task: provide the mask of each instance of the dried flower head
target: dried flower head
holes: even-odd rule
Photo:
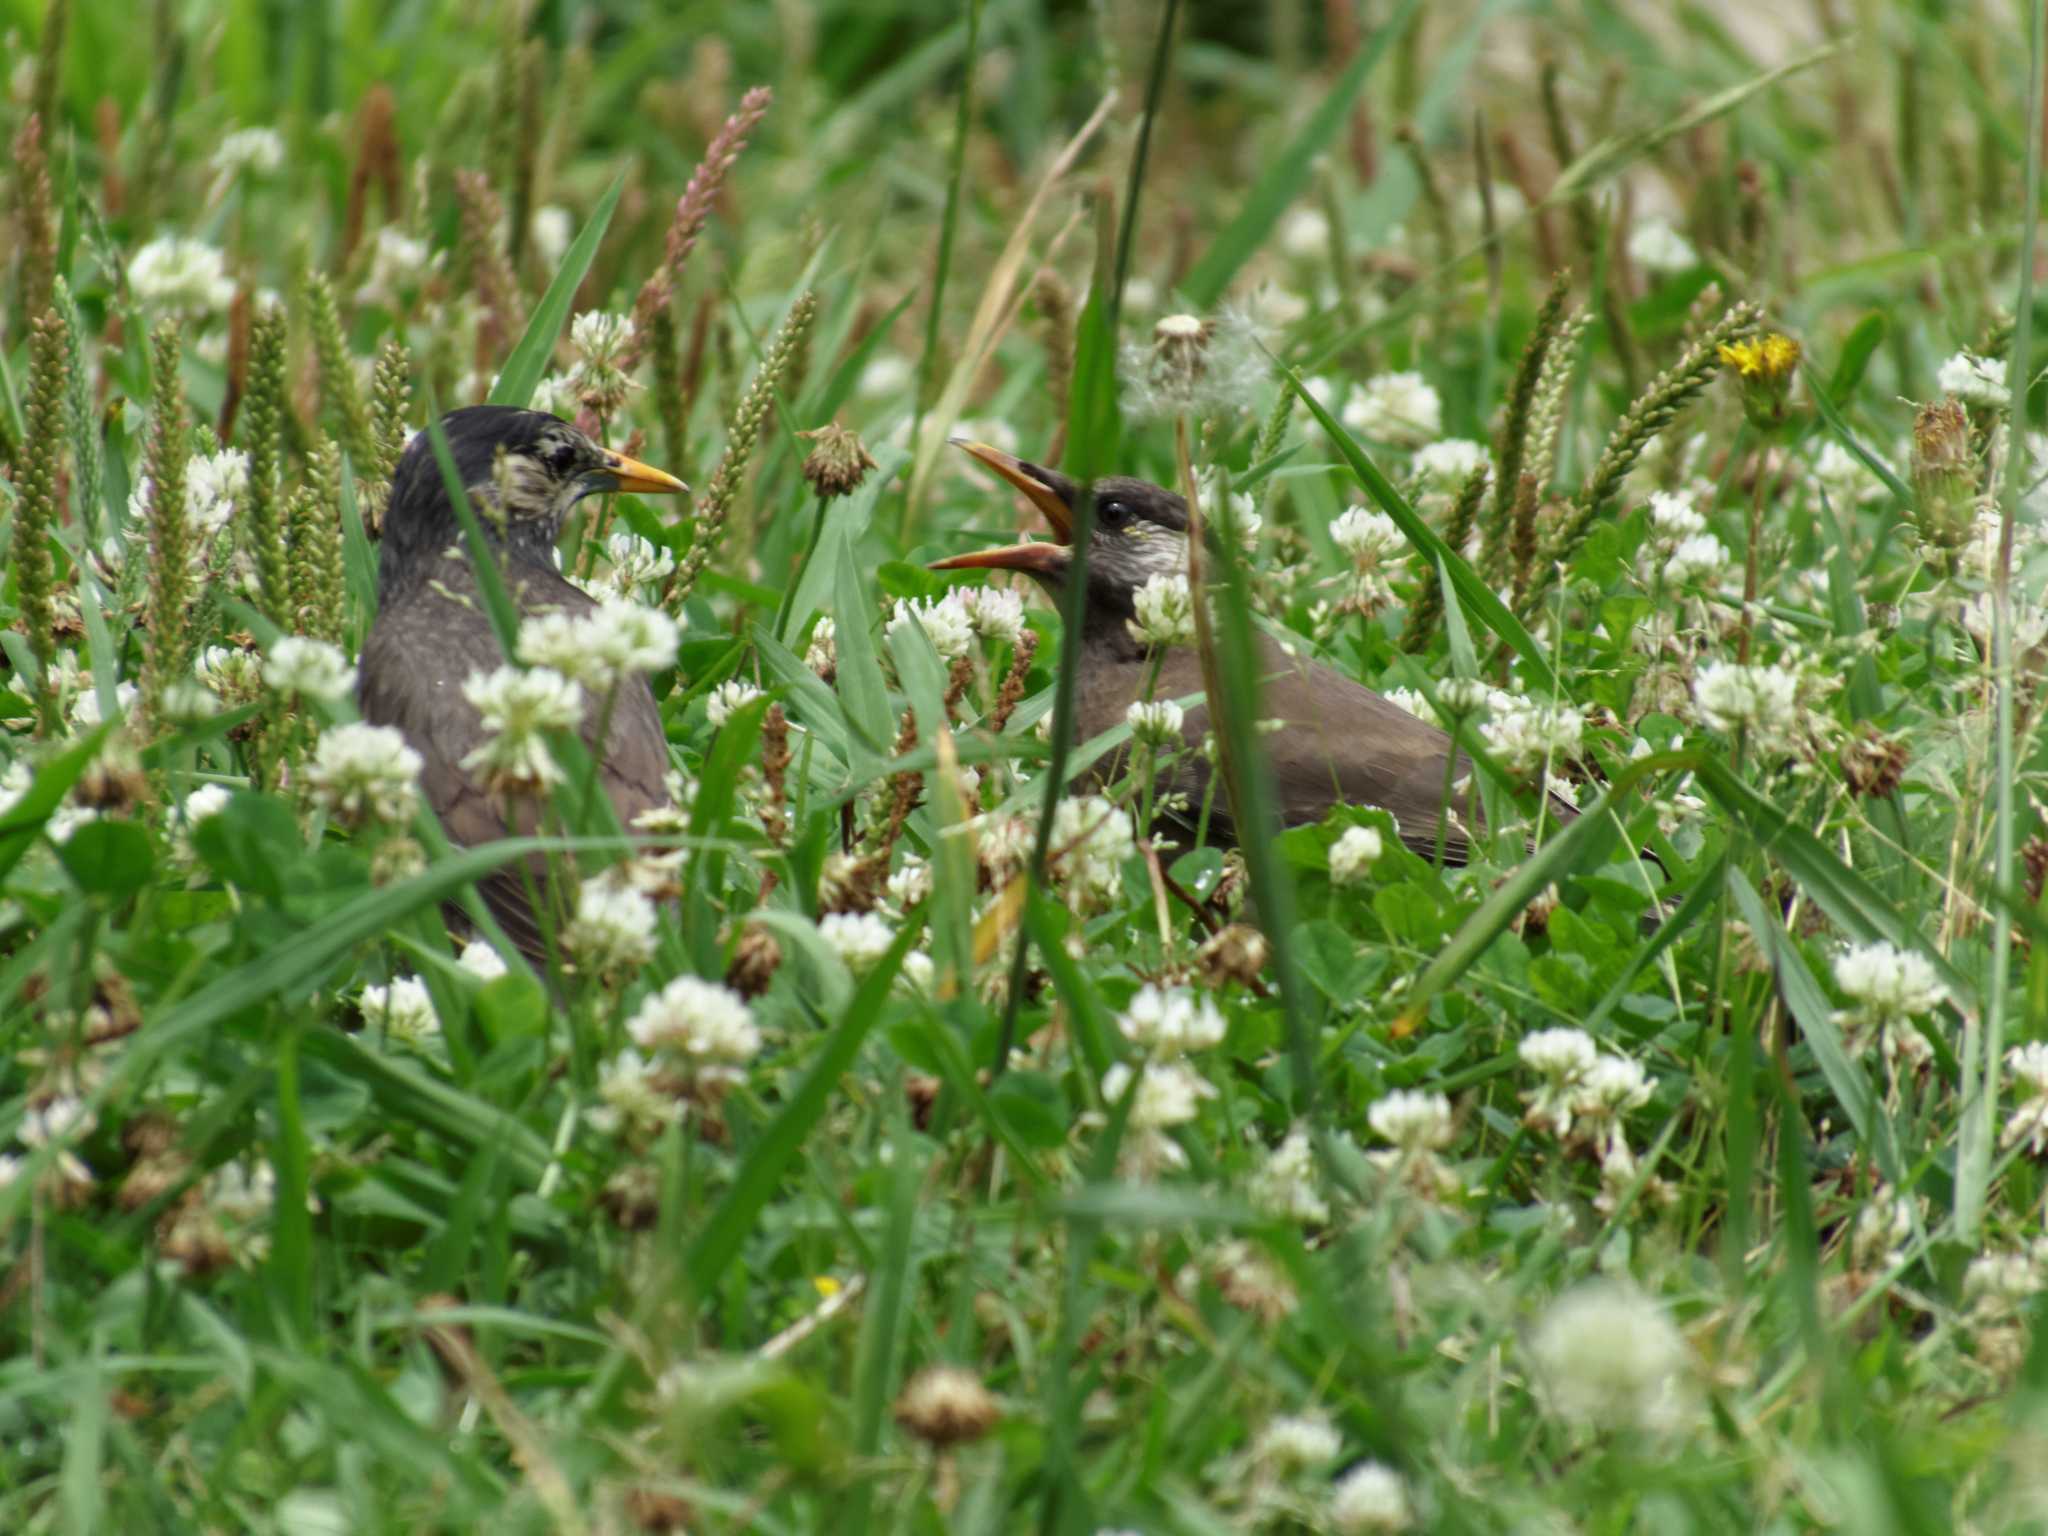
[[[820,428],[798,434],[814,444],[802,465],[802,474],[817,495],[826,500],[849,495],[859,487],[868,473],[878,467],[857,433],[834,422]]]
[[[894,1407],[896,1422],[906,1431],[939,1450],[980,1439],[987,1435],[1001,1417],[1001,1406],[975,1373],[961,1366],[941,1364],[922,1368],[907,1382]]]

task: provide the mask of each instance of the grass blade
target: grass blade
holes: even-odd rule
[[[526,407],[547,369],[577,291],[587,273],[612,218],[625,183],[626,171],[619,171],[563,260],[489,395],[489,404]]]

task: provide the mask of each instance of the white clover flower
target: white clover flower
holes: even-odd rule
[[[544,268],[558,268],[574,237],[576,225],[573,214],[566,208],[550,204],[535,209],[530,220],[530,234],[536,256]]]
[[[1254,1460],[1283,1475],[1296,1471],[1320,1467],[1335,1459],[1342,1447],[1341,1439],[1325,1414],[1311,1412],[1298,1415],[1279,1415],[1268,1421],[1253,1442],[1252,1455]]]
[[[97,686],[83,687],[74,697],[68,715],[69,722],[74,730],[80,732],[88,731],[104,723],[102,708]],[[139,694],[137,685],[125,681],[115,684],[115,707],[118,716],[126,716],[132,708]]]
[[[1953,396],[1967,405],[2000,409],[2010,404],[2011,396],[2007,381],[2007,362],[2003,359],[1983,358],[1965,350],[1952,355],[1941,364],[1937,376],[1937,384],[1942,393]]]
[[[1822,445],[1813,467],[1814,478],[1826,492],[1831,503],[1837,508],[1856,505],[1874,495],[1878,489],[1878,483],[1866,465],[1838,440],[1830,438]]]
[[[2043,1266],[2035,1254],[2023,1251],[1987,1253],[1971,1261],[1964,1274],[1963,1296],[1978,1316],[1987,1321],[2003,1319],[2033,1300],[2035,1294],[2043,1288]]]
[[[1490,468],[1490,456],[1485,446],[1473,440],[1450,438],[1430,443],[1417,450],[1412,461],[1417,476],[1433,489],[1450,492],[1459,491],[1474,472],[1482,468]]]
[[[586,616],[583,626],[589,650],[593,675],[608,689],[629,675],[657,672],[674,664],[681,633],[676,623],[666,612],[623,599],[608,600]]]
[[[1694,682],[1694,699],[1704,723],[1727,734],[1746,729],[1758,744],[1768,746],[1792,741],[1797,730],[1799,678],[1796,672],[1779,664],[1752,665],[1715,661],[1700,666]]]
[[[1297,260],[1310,261],[1329,256],[1330,225],[1324,213],[1316,208],[1304,206],[1293,210],[1283,220],[1279,234],[1279,247],[1288,256]]]
[[[1648,1103],[1654,1089],[1643,1067],[1633,1059],[1617,1055],[1601,1054],[1585,1073],[1579,1086],[1574,1107],[1579,1114],[1590,1120],[1617,1118]]]
[[[585,656],[585,634],[581,615],[557,609],[523,616],[517,633],[515,653],[518,660],[529,666],[545,667],[581,682]]]
[[[1495,689],[1475,678],[1451,677],[1438,684],[1437,704],[1445,714],[1462,719],[1485,711],[1503,715],[1519,707],[1523,701],[1504,690]],[[1437,714],[1433,711],[1423,717],[1435,722]]]
[[[179,236],[162,236],[145,244],[131,259],[128,269],[129,286],[139,302],[198,315],[223,311],[234,298],[234,283],[227,277],[222,252],[204,242]]]
[[[840,912],[826,915],[818,921],[819,934],[854,974],[861,975],[872,969],[884,956],[895,939],[897,933],[887,920],[873,912]]]
[[[1729,553],[1717,537],[1711,534],[1699,534],[1682,539],[1673,549],[1662,568],[1663,579],[1673,586],[1710,585],[1718,580],[1730,559]]]
[[[458,958],[457,964],[482,981],[488,982],[508,974],[508,967],[502,956],[485,940],[473,939],[466,943]]]
[[[906,855],[903,864],[889,875],[885,886],[890,902],[900,910],[906,910],[926,898],[932,891],[932,871],[928,862],[914,855]]]
[[[1223,1041],[1227,1024],[1211,998],[1185,989],[1163,989],[1149,982],[1142,986],[1120,1018],[1117,1025],[1126,1038],[1163,1056],[1210,1048]]]
[[[1191,643],[1195,637],[1195,618],[1187,580],[1183,574],[1154,573],[1134,596],[1135,620],[1125,621],[1132,636],[1141,644],[1158,646]]]
[[[1014,644],[1021,638],[1024,628],[1023,605],[1020,595],[1012,589],[983,586],[957,589],[952,597],[968,615],[974,629],[986,639]]]
[[[430,261],[430,249],[425,241],[411,237],[395,226],[385,225],[378,230],[372,245],[367,278],[358,292],[359,299],[393,309],[399,307],[402,293],[415,289],[426,277]]]
[[[1673,492],[1657,491],[1651,493],[1649,506],[1650,526],[1654,535],[1672,545],[1706,531],[1706,519],[1696,508],[1692,494],[1687,491]]]
[[[1102,796],[1063,798],[1055,812],[1050,845],[1054,871],[1067,880],[1084,902],[1106,902],[1121,889],[1122,862],[1137,849],[1130,814]]]
[[[1931,1058],[1932,1048],[1911,1021],[1938,1008],[1947,995],[1931,962],[1916,951],[1899,949],[1884,940],[1846,947],[1833,961],[1835,983],[1852,1005],[1834,1016],[1845,1032],[1845,1042],[1855,1051],[1866,1047],[1874,1033],[1881,1037],[1886,1058],[1902,1057],[1916,1066]]]
[[[637,1140],[652,1137],[681,1116],[682,1101],[666,1087],[658,1064],[629,1045],[600,1068],[597,1091],[600,1103],[591,1110],[588,1119],[601,1134],[624,1134]]]
[[[97,1125],[96,1116],[81,1098],[72,1094],[61,1094],[28,1107],[15,1133],[18,1141],[25,1147],[36,1149],[78,1140],[90,1135]]]
[[[2048,1042],[2031,1041],[2009,1050],[2006,1060],[2020,1101],[2002,1136],[2002,1145],[2009,1146],[2025,1142],[2033,1156],[2041,1156],[2048,1147]]]
[[[677,978],[644,1000],[626,1027],[640,1050],[680,1058],[701,1082],[721,1083],[736,1082],[761,1047],[761,1036],[745,1001],[725,986],[688,975]]]
[[[418,976],[397,976],[386,986],[365,986],[360,994],[359,1008],[366,1022],[381,1027],[395,1037],[414,1042],[438,1033],[440,1026],[427,989]]]
[[[1363,1536],[1367,1533],[1404,1531],[1412,1525],[1413,1517],[1404,1480],[1393,1469],[1370,1459],[1348,1469],[1333,1486],[1329,1508],[1331,1527],[1342,1536]]]
[[[464,684],[464,695],[477,710],[490,737],[462,759],[461,767],[481,770],[493,793],[540,793],[561,782],[564,776],[547,746],[545,731],[577,726],[583,717],[584,699],[580,686],[552,669],[501,666],[488,674],[474,670]]]
[[[1660,1305],[1632,1287],[1601,1281],[1580,1286],[1553,1303],[1530,1340],[1531,1353],[1546,1387],[1548,1405],[1566,1421],[1589,1428],[1661,1430],[1674,1427],[1683,1416],[1684,1342]]]
[[[1138,1084],[1127,1125],[1137,1131],[1161,1130],[1192,1121],[1199,1112],[1200,1101],[1215,1096],[1217,1090],[1183,1060],[1145,1062],[1138,1071]],[[1120,1103],[1132,1080],[1133,1070],[1129,1063],[1117,1062],[1104,1074],[1101,1087],[1104,1101],[1111,1105]]]
[[[1354,825],[1346,828],[1331,846],[1328,856],[1329,874],[1333,884],[1343,886],[1358,883],[1383,853],[1383,842],[1379,831],[1373,827]]]
[[[1583,714],[1575,707],[1514,697],[1494,718],[1481,726],[1481,735],[1491,751],[1512,773],[1527,774],[1549,762],[1571,760],[1579,755],[1585,722]]]
[[[1322,1225],[1330,1219],[1329,1207],[1319,1190],[1314,1156],[1307,1132],[1297,1126],[1270,1153],[1250,1180],[1249,1197],[1255,1206],[1270,1213],[1307,1224]]]
[[[865,366],[856,384],[856,392],[863,397],[872,398],[899,394],[915,382],[915,370],[910,362],[898,353],[877,353]]]
[[[1524,1038],[1517,1049],[1521,1064],[1540,1074],[1544,1081],[1527,1096],[1529,1105],[1525,1118],[1530,1125],[1553,1130],[1561,1137],[1569,1134],[1587,1076],[1598,1058],[1592,1037],[1577,1028],[1561,1027],[1539,1031]]]
[[[609,973],[644,965],[655,953],[656,912],[652,902],[640,892],[603,874],[581,882],[576,914],[562,931],[562,942],[566,951],[593,972]]]
[[[1156,748],[1180,744],[1185,714],[1179,705],[1169,700],[1150,701],[1135,701],[1127,707],[1126,716],[1134,740]]]
[[[1431,1152],[1450,1145],[1453,1135],[1452,1113],[1448,1098],[1444,1094],[1397,1089],[1387,1093],[1369,1108],[1367,1118],[1374,1132],[1404,1154]]]
[[[217,783],[203,785],[184,796],[180,803],[180,819],[187,828],[194,827],[200,822],[224,811],[231,798],[231,791],[225,786]]]
[[[274,175],[284,164],[285,148],[282,136],[274,129],[266,127],[251,127],[232,131],[223,138],[210,159],[210,167],[225,179],[244,172],[259,176]]]
[[[922,627],[942,661],[950,662],[967,654],[974,632],[972,616],[964,605],[951,593],[941,597],[923,600],[899,599],[895,604],[893,616],[886,627],[889,635],[894,636],[913,623]]]
[[[255,653],[223,646],[207,646],[194,661],[194,673],[198,681],[225,702],[235,703],[253,701],[261,680],[262,661]]]
[[[1419,445],[1435,439],[1441,431],[1441,398],[1419,372],[1405,371],[1378,375],[1349,389],[1341,416],[1342,424],[1355,435],[1401,446]]]
[[[1872,1192],[1870,1201],[1858,1214],[1852,1230],[1850,1244],[1852,1265],[1863,1269],[1888,1267],[1897,1260],[1913,1229],[1914,1210],[1912,1201],[1898,1194],[1888,1185],[1881,1185]]]
[[[207,784],[188,792],[179,802],[176,827],[173,833],[172,848],[174,858],[181,863],[189,864],[197,857],[191,840],[192,834],[201,822],[221,814],[230,802],[231,792],[225,785]]]
[[[629,595],[637,588],[663,580],[675,570],[675,559],[671,551],[629,531],[610,534],[605,541],[605,556],[615,585],[622,595]]]
[[[1627,245],[1629,260],[1646,272],[1664,274],[1686,271],[1699,264],[1697,254],[1689,242],[1667,219],[1644,219],[1636,223],[1631,231]]]
[[[1337,548],[1359,570],[1376,571],[1404,559],[1406,541],[1397,524],[1386,514],[1361,507],[1352,507],[1330,522],[1330,535]]]
[[[1395,687],[1385,691],[1382,696],[1389,702],[1414,717],[1434,725],[1441,723],[1435,711],[1426,698],[1418,691],[1404,687]]]
[[[762,690],[738,680],[728,680],[715,688],[707,698],[707,716],[713,727],[722,727],[733,714],[762,696]]]
[[[821,616],[811,632],[805,655],[805,666],[822,677],[830,675],[836,668],[836,623],[830,616]]]
[[[249,458],[246,452],[236,449],[224,449],[211,454],[194,454],[187,461],[185,483],[185,507],[187,522],[209,542],[220,534],[232,517],[235,507],[246,498],[249,486]]]
[[[1219,487],[1219,474],[1213,468],[1204,471],[1198,481],[1197,494],[1201,508],[1213,513],[1212,521],[1228,528],[1243,549],[1249,552],[1256,548],[1264,520],[1257,511],[1257,499],[1252,493],[1233,490],[1226,497]]]
[[[278,693],[293,693],[325,702],[339,702],[348,697],[355,685],[356,673],[342,650],[327,642],[306,636],[292,635],[280,638],[272,647],[262,669],[263,682]]]
[[[370,821],[391,825],[409,824],[417,810],[416,785],[423,760],[395,728],[349,722],[321,732],[313,758],[305,773],[315,804],[345,824],[354,826]]]
[[[593,309],[577,315],[572,322],[570,338],[572,347],[586,366],[613,367],[619,353],[632,342],[635,327],[630,316]]]

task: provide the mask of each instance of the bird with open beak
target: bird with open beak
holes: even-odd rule
[[[466,541],[427,433],[416,433],[398,465],[384,522],[378,581],[379,612],[359,658],[358,706],[365,721],[396,727],[422,759],[421,790],[453,843],[472,847],[534,828],[534,806],[508,807],[462,765],[487,735],[481,714],[463,690],[472,673],[490,673],[507,661],[486,611]],[[508,594],[522,618],[552,611],[579,615],[598,606],[556,568],[555,544],[567,515],[582,497],[603,493],[675,494],[688,489],[678,478],[601,446],[560,418],[532,410],[480,405],[449,412],[441,423],[459,479],[486,514],[477,519],[500,564]],[[620,683],[612,699],[587,698],[581,733],[622,826],[630,829],[636,816],[667,803],[665,731],[647,680],[634,674]],[[479,883],[500,925],[530,958],[545,961],[545,943],[516,864]],[[545,860],[527,861],[536,889],[546,890]]]
[[[1381,807],[1393,814],[1402,841],[1425,858],[1435,853],[1451,737],[1334,669],[1292,655],[1270,636],[1256,635],[1260,718],[1281,723],[1260,740],[1286,825],[1318,823],[1337,803]],[[1189,646],[1155,649],[1133,629],[1137,593],[1152,576],[1187,572],[1189,513],[1182,497],[1142,479],[1111,477],[1094,481],[1094,525],[1089,548],[1075,702],[1077,740],[1087,740],[1123,722],[1130,705],[1146,696],[1171,701],[1204,691],[1199,655]],[[1057,599],[1072,565],[1075,507],[1082,487],[1069,477],[984,444],[962,441],[957,445],[1014,488],[1046,519],[1058,542],[1023,542],[935,561],[935,569],[1023,571]],[[1180,832],[1190,831],[1212,770],[1199,746],[1211,727],[1205,704],[1184,711],[1182,751],[1157,785],[1162,797],[1178,795],[1190,811],[1174,814]],[[1484,824],[1474,795],[1459,795],[1443,837],[1444,857],[1453,864],[1467,861],[1472,830]],[[1211,841],[1230,845],[1237,840],[1227,804],[1219,792],[1208,822]],[[1462,752],[1450,777],[1462,781],[1472,769]],[[1119,765],[1105,758],[1098,776],[1114,777]],[[1568,818],[1570,810],[1553,802],[1554,814]]]

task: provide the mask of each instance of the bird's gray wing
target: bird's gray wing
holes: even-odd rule
[[[1286,826],[1317,822],[1338,803],[1381,807],[1393,814],[1403,843],[1424,856],[1433,856],[1451,741],[1446,733],[1327,666],[1289,655],[1275,640],[1261,634],[1258,638],[1261,720],[1282,722],[1260,738]],[[1142,694],[1152,666],[1142,661],[1086,667],[1079,699],[1082,739],[1118,723],[1128,705]],[[1212,773],[1199,748],[1211,725],[1205,704],[1187,709],[1182,730],[1188,748],[1160,788],[1186,797],[1187,810],[1173,819],[1192,832]],[[1160,661],[1153,697],[1172,700],[1203,691],[1199,657],[1191,647],[1177,647]],[[1445,834],[1445,860],[1462,864],[1469,856],[1468,830],[1484,825],[1475,795],[1454,803],[1454,819]],[[1207,822],[1212,843],[1237,841],[1224,788],[1218,784]],[[1453,780],[1467,778],[1471,763],[1460,753]],[[1122,759],[1100,765],[1104,778],[1120,770]]]
[[[479,714],[463,693],[463,684],[473,672],[488,672],[504,662],[497,638],[473,593],[451,564],[450,580],[424,588],[380,612],[359,658],[358,707],[365,721],[396,727],[421,758],[420,790],[452,844],[473,848],[504,838],[510,830],[503,808],[484,792],[461,762],[484,741],[485,731]],[[479,889],[507,935],[531,958],[543,960],[545,948],[518,865],[504,867],[479,882]],[[536,858],[525,861],[538,889],[545,875],[545,860]]]

